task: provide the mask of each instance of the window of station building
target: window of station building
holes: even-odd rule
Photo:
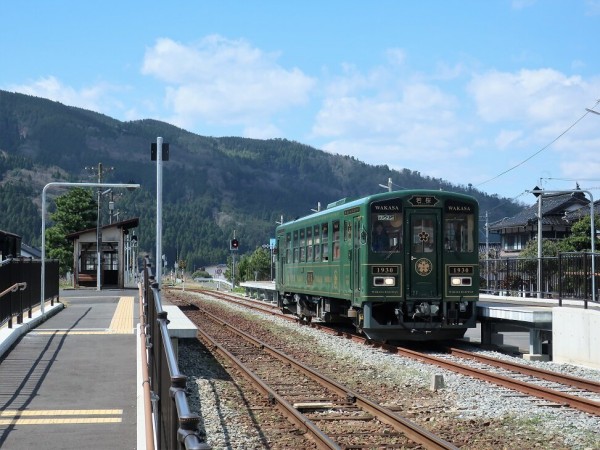
[[[328,242],[329,237],[328,230],[328,224],[324,222],[321,226],[321,242],[322,240],[321,249],[321,257],[323,261],[328,261],[329,257]]]
[[[444,220],[444,248],[446,251],[463,253],[468,252],[472,252],[475,250],[474,239],[474,235],[476,231],[474,225],[475,222],[474,215],[469,213],[454,213],[456,214],[446,213]]]
[[[298,232],[296,229],[293,233],[293,262],[295,263],[299,262],[299,247]]]
[[[81,253],[81,270],[89,271],[96,270],[97,260],[97,252],[92,252],[86,251]]]
[[[315,224],[314,229],[314,233],[313,237],[314,243],[314,260],[318,262],[319,261],[321,260],[321,247],[320,230],[320,226]]]
[[[305,230],[301,229],[299,233],[300,233],[299,245],[300,247],[300,262],[305,262],[306,260],[306,249]]]
[[[333,232],[332,240],[333,244],[333,260],[335,261],[339,260],[340,256],[340,222],[335,220],[332,224]]]

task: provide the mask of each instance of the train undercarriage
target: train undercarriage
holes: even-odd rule
[[[371,339],[388,342],[399,341],[420,341],[454,339],[463,337],[467,329],[476,326],[476,302],[471,300],[455,301],[445,301],[437,299],[423,299],[399,302],[379,301],[362,302],[362,307],[352,306],[350,300],[298,294],[286,294],[279,297],[279,307],[284,311],[292,314],[307,322],[316,321],[328,323],[342,323],[353,324],[356,329]]]

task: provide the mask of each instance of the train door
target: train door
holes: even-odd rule
[[[285,236],[284,234],[277,236],[277,252],[276,277],[277,283],[281,286],[286,284],[285,280],[286,276],[286,265],[288,261],[289,246]]]
[[[352,292],[351,297],[351,301],[354,302],[355,298],[360,297],[362,288],[361,283],[360,269],[361,263],[361,239],[363,239],[362,234],[362,217],[354,217],[352,223],[351,250],[351,288]]]
[[[440,273],[441,258],[439,258],[440,246],[439,238],[441,234],[441,214],[439,210],[407,208],[406,213],[409,234],[407,241],[407,259],[406,270],[407,290],[406,294],[408,299],[441,299]]]

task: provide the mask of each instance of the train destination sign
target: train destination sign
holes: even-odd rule
[[[434,196],[426,195],[413,195],[408,201],[411,205],[416,206],[433,206],[437,204],[439,200]]]

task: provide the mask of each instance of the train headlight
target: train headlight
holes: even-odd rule
[[[396,284],[396,278],[394,277],[390,277],[378,276],[373,278],[373,282],[374,286],[385,286],[389,287],[397,285]]]
[[[472,278],[468,277],[451,277],[450,282],[452,287],[453,286],[471,286],[472,284]]]

